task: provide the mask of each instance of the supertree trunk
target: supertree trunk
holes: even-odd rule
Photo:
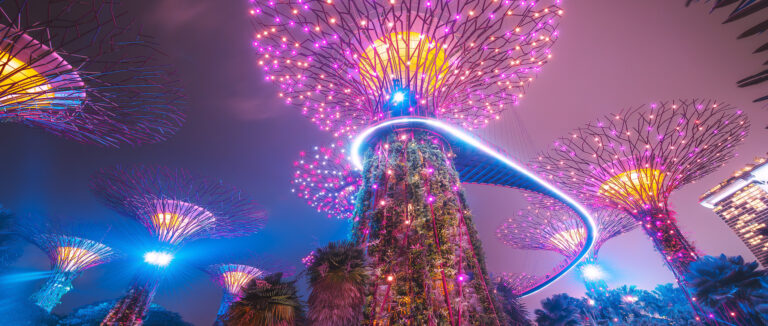
[[[134,278],[126,295],[115,304],[101,323],[102,326],[142,325],[160,282],[161,278],[161,272],[159,268],[155,268],[140,274]]]
[[[494,325],[503,324],[491,290],[482,250],[461,190],[458,175],[450,160],[453,154],[443,140],[435,134],[420,130],[403,130],[384,137],[366,153],[363,190],[359,195],[354,227],[356,240],[366,248],[371,265],[372,273],[366,300],[363,325],[467,325],[471,324]]]
[[[217,315],[216,319],[213,325],[216,326],[221,326],[225,325],[224,320],[225,322],[227,312],[232,304],[241,298],[225,290],[223,296]]]
[[[53,274],[49,277],[43,287],[31,296],[31,300],[37,305],[49,312],[57,305],[60,303],[61,297],[72,289],[72,281],[80,274],[72,272],[66,272],[58,270],[54,270]]]
[[[684,275],[688,273],[690,263],[694,262],[699,258],[694,247],[688,241],[679,229],[675,220],[673,211],[666,209],[659,209],[640,213],[639,218],[647,235],[650,237],[656,250],[663,255],[664,260],[679,281],[684,283]]]

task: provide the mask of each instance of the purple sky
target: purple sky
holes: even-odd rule
[[[107,231],[105,241],[130,252],[132,243],[144,233],[136,224],[101,205],[88,191],[88,177],[97,169],[119,163],[146,163],[188,168],[241,188],[264,206],[270,215],[266,228],[256,236],[233,240],[198,241],[186,247],[185,256],[161,286],[155,301],[197,325],[209,325],[214,320],[221,292],[205,275],[190,266],[196,258],[225,256],[244,263],[252,255],[269,255],[293,264],[315,247],[344,237],[346,222],[324,218],[290,194],[291,164],[299,151],[331,142],[331,136],[319,131],[294,108],[277,102],[274,85],[263,82],[249,45],[251,28],[246,16],[246,1],[171,0],[135,1],[135,13],[146,25],[146,32],[155,36],[177,68],[190,100],[189,120],[179,134],[163,144],[117,150],[96,148],[59,139],[37,130],[7,124],[0,128],[0,203],[24,216],[49,216],[90,225],[88,235],[100,239]],[[734,81],[756,71],[766,58],[749,54],[758,46],[757,40],[735,41],[745,25],[721,25],[725,12],[709,16],[706,4],[684,9],[684,0],[613,1],[609,0],[565,1],[560,38],[553,48],[554,55],[515,112],[507,112],[503,119],[480,133],[485,138],[517,155],[520,161],[576,127],[600,115],[651,101],[684,97],[711,97],[741,107],[751,116],[753,132],[739,150],[740,156],[716,173],[673,194],[672,207],[677,210],[681,227],[703,253],[753,256],[717,216],[697,203],[698,196],[740,167],[768,151],[765,144],[768,110],[750,101],[765,93],[765,87],[738,89]],[[492,272],[547,272],[559,258],[556,254],[510,250],[493,236],[499,223],[517,209],[519,194],[513,190],[470,185],[466,189]],[[640,230],[607,242],[600,254],[601,263],[610,271],[609,285],[634,284],[646,289],[673,279]],[[55,312],[65,314],[79,306],[120,296],[130,279],[134,263],[123,261],[93,268],[83,274]],[[584,289],[573,274],[525,300],[532,311],[543,297],[564,291],[578,296]],[[44,254],[30,245],[11,271],[17,273],[49,270]],[[0,283],[0,291],[26,296],[43,283],[40,279],[10,286]]]

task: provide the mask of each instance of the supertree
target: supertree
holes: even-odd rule
[[[53,266],[53,271],[41,289],[31,296],[32,301],[39,306],[49,312],[60,303],[61,297],[72,289],[72,281],[87,269],[113,260],[117,255],[113,249],[101,243],[87,239],[59,234],[37,234],[30,237],[33,243],[46,253]]]
[[[362,184],[362,177],[359,172],[353,168],[342,142],[338,142],[326,147],[314,146],[311,152],[300,152],[300,159],[294,162],[295,171],[291,191],[301,198],[305,199],[310,206],[315,208],[320,212],[326,213],[328,217],[335,217],[341,219],[347,219],[353,216],[354,210],[354,200]]]
[[[14,122],[44,129],[55,134],[82,142],[114,147],[124,144],[134,145],[159,142],[174,134],[183,121],[180,89],[169,67],[158,62],[159,54],[152,41],[140,33],[112,1],[100,0],[72,1],[46,1],[10,0],[2,3],[0,21],[0,122]]]
[[[542,153],[532,165],[545,176],[595,205],[622,210],[639,222],[677,279],[681,287],[685,289],[684,276],[688,270],[689,264],[697,259],[698,253],[678,228],[674,212],[669,208],[669,196],[673,191],[714,171],[735,155],[734,148],[748,134],[749,122],[743,112],[729,105],[712,100],[682,99],[655,103],[625,110],[619,114],[609,115],[576,130],[567,137],[558,139],[550,150]]]
[[[398,0],[387,1],[323,0],[256,0],[250,10],[256,29],[254,45],[267,80],[279,82],[279,95],[287,103],[300,106],[303,113],[321,128],[338,136],[357,136],[356,140],[381,130],[367,142],[364,158],[354,164],[363,169],[362,191],[358,194],[353,222],[353,239],[365,248],[372,269],[362,324],[501,324],[499,308],[492,295],[482,250],[461,190],[459,175],[453,163],[454,151],[441,131],[409,125],[388,128],[393,123],[449,123],[468,129],[479,128],[500,117],[501,112],[518,102],[528,84],[550,56],[549,48],[557,36],[556,21],[562,11],[554,2],[476,0],[445,2]],[[357,151],[353,141],[351,156]]]
[[[223,325],[226,314],[232,303],[240,299],[243,293],[243,287],[252,280],[257,279],[266,273],[262,270],[252,266],[236,264],[216,264],[204,269],[218,285],[222,287],[224,292],[220,307],[218,311],[215,325]]]
[[[567,207],[556,201],[542,196],[533,196],[530,205],[525,209],[518,211],[517,215],[510,218],[497,229],[497,237],[511,248],[533,250],[545,250],[555,252],[560,254],[568,259],[574,259],[579,253],[587,238],[587,232],[577,215]],[[597,263],[598,252],[605,242],[615,237],[628,232],[639,226],[638,222],[619,210],[599,208],[593,208],[591,212],[597,227],[598,236],[588,256],[580,262],[578,268],[588,291],[595,292],[607,289],[607,285],[603,279],[603,272]]]
[[[262,228],[266,219],[265,214],[256,203],[247,198],[238,190],[225,185],[221,181],[212,180],[191,174],[185,170],[156,166],[144,166],[124,167],[118,166],[102,170],[93,177],[92,190],[106,204],[120,213],[141,223],[159,243],[158,249],[145,253],[144,260],[149,264],[134,279],[126,295],[112,309],[104,320],[103,325],[140,324],[153,298],[165,268],[173,258],[173,254],[186,242],[202,238],[224,238],[250,235]]]

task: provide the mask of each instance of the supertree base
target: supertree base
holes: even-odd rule
[[[140,276],[135,278],[127,294],[116,303],[110,310],[101,324],[103,326],[109,326],[142,325],[147,312],[156,292],[160,279],[154,271],[152,277]]]
[[[55,271],[47,280],[41,289],[34,294],[30,298],[34,303],[50,313],[53,308],[60,303],[61,297],[72,289],[72,282],[78,275],[77,273],[57,271]]]
[[[372,271],[364,311],[364,325],[463,325],[476,324],[489,325],[504,324],[491,288],[481,246],[464,199],[457,171],[452,164],[453,153],[440,136],[425,130],[406,129],[394,132],[384,137],[368,150],[365,157],[363,190],[359,194],[354,226],[356,241],[366,249]]]

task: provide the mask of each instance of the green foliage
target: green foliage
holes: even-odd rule
[[[503,314],[495,313],[501,310],[492,293],[492,285],[489,279],[480,242],[461,192],[458,175],[450,160],[452,154],[439,137],[427,132],[413,131],[400,138],[394,132],[365,154],[364,184],[358,196],[353,238],[357,243],[366,245],[371,267],[371,279],[367,296],[363,324],[449,324],[451,318],[459,318],[455,313],[458,306],[462,306],[461,324],[496,324],[496,320],[505,325]],[[461,274],[462,282],[456,282]]]
[[[84,306],[76,309],[69,315],[63,318],[58,322],[57,326],[98,326],[117,301],[113,300],[110,301],[104,301]],[[151,304],[147,313],[147,317],[143,322],[143,326],[191,326],[192,324],[185,322],[178,313],[169,311],[156,304]]]
[[[361,319],[365,295],[365,287],[369,278],[365,265],[363,250],[351,242],[332,242],[325,247],[316,249],[313,262],[308,268],[311,291],[308,302],[309,308],[308,316],[312,325],[327,326],[359,325]]]
[[[224,325],[248,325],[271,326],[284,326],[301,325],[305,320],[303,304],[298,296],[295,281],[282,281],[282,273],[274,273],[260,280],[254,279],[245,286],[243,296],[240,300],[232,304],[225,318]]]

